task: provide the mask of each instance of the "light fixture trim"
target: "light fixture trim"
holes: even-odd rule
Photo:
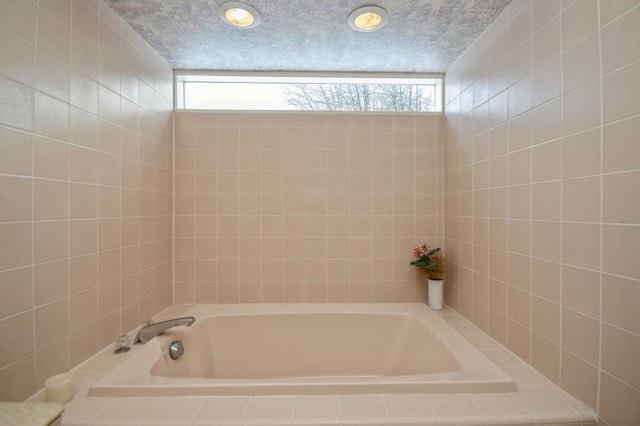
[[[387,24],[388,19],[388,15],[385,9],[378,6],[363,6],[352,11],[348,18],[348,24],[353,30],[361,32],[370,32],[378,30]]]
[[[255,27],[260,23],[261,17],[258,11],[253,7],[241,2],[228,2],[221,5],[219,9],[219,15],[223,21],[235,27],[242,28],[251,28]]]

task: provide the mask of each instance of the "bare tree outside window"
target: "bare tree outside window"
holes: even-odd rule
[[[335,84],[297,84],[283,87],[283,91],[288,98],[287,103],[296,109],[303,110],[346,111],[376,111],[399,112],[424,112],[433,111],[435,105],[434,86],[428,85],[399,85]]]

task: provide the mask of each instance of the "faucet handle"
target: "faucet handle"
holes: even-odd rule
[[[153,319],[149,319],[145,320],[142,324],[141,323],[142,327],[145,327],[153,324],[154,323]]]
[[[115,341],[115,345],[116,349],[113,352],[117,354],[129,352],[130,348],[130,337],[126,334],[119,336]]]

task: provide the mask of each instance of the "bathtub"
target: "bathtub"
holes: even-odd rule
[[[123,355],[120,363],[90,388],[89,396],[129,397],[137,396],[250,395],[337,394],[372,393],[443,393],[512,392],[516,390],[514,381],[466,340],[426,305],[417,303],[382,303],[378,304],[293,304],[173,305],[158,320],[179,316],[195,316],[197,322],[192,326],[174,328]],[[184,354],[177,360],[170,359],[167,347],[178,338],[184,343]]]

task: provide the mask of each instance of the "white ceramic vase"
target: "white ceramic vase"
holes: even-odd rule
[[[441,310],[443,307],[443,280],[436,280],[428,279],[428,304],[432,310]]]

